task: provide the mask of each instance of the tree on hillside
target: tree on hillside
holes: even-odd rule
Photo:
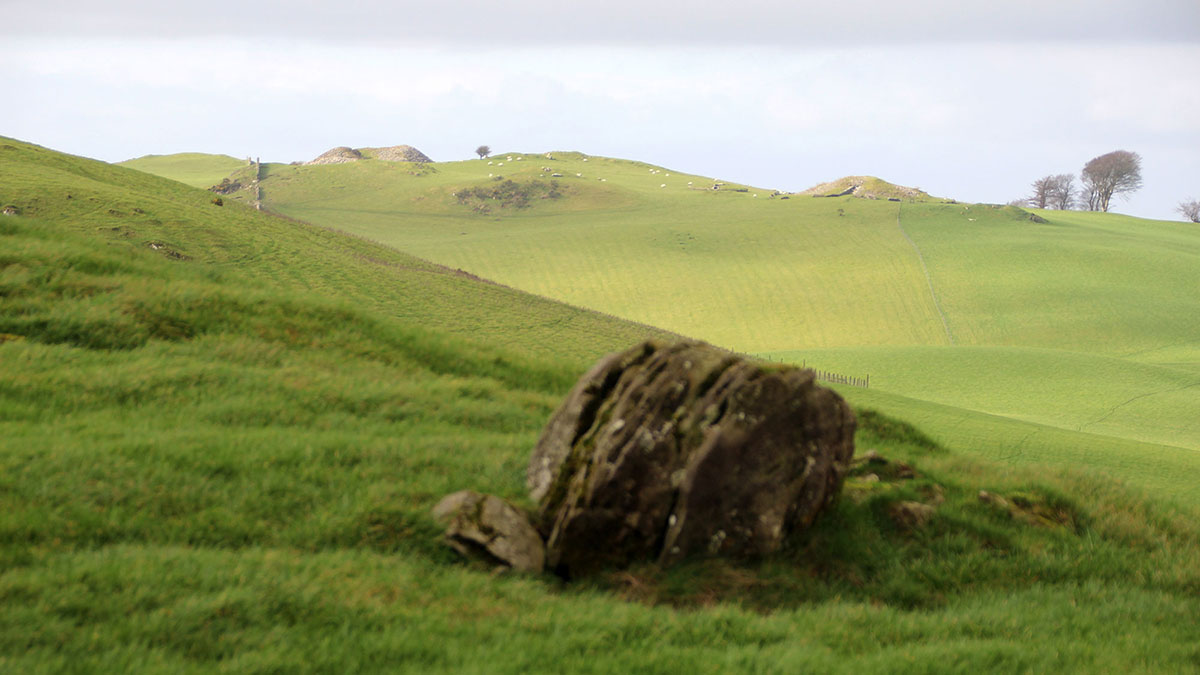
[[[1054,177],[1049,175],[1033,181],[1032,188],[1033,192],[1026,201],[1029,206],[1039,208],[1047,208],[1050,200],[1050,194]]]
[[[1045,176],[1033,182],[1031,186],[1033,191],[1030,197],[1025,200],[1028,206],[1064,210],[1070,208],[1075,198],[1074,174],[1058,174]]]
[[[1192,200],[1181,202],[1176,210],[1193,223],[1200,223],[1200,200]]]
[[[1082,192],[1081,201],[1088,210],[1108,212],[1112,197],[1116,195],[1126,196],[1142,187],[1142,178],[1140,172],[1140,157],[1137,153],[1121,150],[1117,150],[1097,157],[1088,162],[1081,173]]]
[[[475,151],[476,153],[481,159],[486,157],[491,154],[491,150],[489,146],[485,145],[480,145],[482,146],[477,147]]]
[[[1048,198],[1048,207],[1054,209],[1063,210],[1070,209],[1074,202],[1075,198],[1074,174],[1059,174],[1051,177],[1051,183]]]

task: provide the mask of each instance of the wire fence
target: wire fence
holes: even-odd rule
[[[870,388],[870,375],[860,376],[848,375],[831,371],[814,368],[808,368],[806,360],[801,362],[800,367],[811,370],[814,374],[816,379],[827,383],[847,385],[862,388]],[[764,356],[759,358],[772,362],[783,363],[795,363],[780,359],[776,359]]]

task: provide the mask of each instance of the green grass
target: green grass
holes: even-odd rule
[[[272,166],[263,186],[266,201],[272,210],[309,221],[330,225],[531,292],[687,334],[745,352],[851,344],[932,344],[945,337],[918,264],[894,222],[895,205],[887,202],[801,198],[771,199],[769,191],[708,190],[712,179],[680,174],[641,163],[595,157],[587,161],[558,154],[553,162],[534,155],[499,167],[480,160],[437,164],[423,176],[410,176],[401,165],[366,161],[328,167]],[[560,174],[565,198],[540,201],[526,210],[496,210],[483,216],[456,204],[452,193],[490,183],[489,172],[517,180],[547,180],[543,165]]]
[[[907,348],[876,347],[796,352],[779,352],[768,355],[770,359],[810,363],[835,372],[872,373],[871,387],[912,398],[1071,430],[1193,449],[1200,448],[1200,419],[1194,413],[1200,374],[1191,371],[1118,358],[1065,351],[1011,347]]]
[[[523,465],[545,419],[595,353],[633,337],[641,328],[464,277],[362,240],[271,217],[164,180],[3,139],[0,143],[0,199],[20,205],[23,216],[0,219],[0,519],[0,671],[23,672],[627,672],[700,672],[1183,671],[1200,668],[1200,519],[1193,505],[1127,488],[1085,467],[1069,470],[988,462],[863,406],[902,406],[901,397],[859,390],[859,447],[876,449],[894,464],[858,467],[833,512],[779,553],[758,561],[694,561],[665,572],[646,566],[566,585],[549,576],[496,575],[484,565],[462,562],[440,543],[428,509],[446,492],[466,487],[523,500]],[[927,527],[905,532],[886,515],[894,503],[914,499],[942,501]],[[574,318],[509,334],[516,323],[491,313],[525,307],[525,316]],[[1005,496],[1013,509],[979,501],[979,490]],[[902,480],[896,462],[906,462],[917,475]]]
[[[0,139],[0,201],[17,204],[26,217],[43,219],[66,231],[98,238],[115,247],[141,249],[157,244],[159,254],[185,256],[176,267],[194,268],[212,279],[231,272],[247,286],[273,287],[346,303],[369,313],[401,319],[413,325],[436,326],[440,332],[462,336],[487,335],[487,343],[532,356],[583,365],[612,350],[651,336],[668,336],[666,331],[585,311],[478,280],[463,271],[437,265],[367,240],[345,236],[320,227],[305,227],[260,213],[228,199],[224,208],[212,204],[212,193],[189,189],[153,176],[74,158],[16,141]]]
[[[1200,229],[1176,222],[1152,221],[1113,214],[1052,211],[1040,213],[1048,222],[1041,224],[1006,216],[1004,211],[982,206],[905,204],[903,225],[922,251],[957,344],[1035,347],[1108,355],[1168,365],[1200,363],[1200,314],[1197,310],[1196,288],[1200,288]]]
[[[169,178],[194,187],[207,188],[221,183],[222,179],[247,165],[247,161],[224,155],[215,155],[200,153],[179,153],[168,155],[150,155],[118,163],[118,165]]]
[[[1200,502],[1200,492],[1186,484],[1194,463],[1177,449],[1200,451],[1200,432],[1194,411],[1200,408],[1200,317],[1194,291],[1200,287],[1200,231],[1186,225],[1103,214],[1044,212],[1041,224],[1019,209],[975,205],[771,196],[768,192],[734,184],[713,192],[711,180],[637,162],[555,152],[555,159],[505,153],[490,159],[414,166],[367,161],[335,166],[295,167],[271,164],[263,190],[270,209],[358,234],[515,287],[695,336],[737,350],[793,360],[851,375],[872,375],[872,387],[900,396],[1061,430],[1038,460],[1071,465],[1079,458],[1070,448],[1103,440],[1114,466],[1145,466],[1135,472],[1141,485]],[[560,175],[563,197],[480,214],[457,202],[454,193],[494,186],[497,174],[517,182],[549,180],[543,166]],[[931,433],[953,433],[953,421],[938,415],[929,420]]]

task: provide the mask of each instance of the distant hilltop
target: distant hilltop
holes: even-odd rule
[[[309,165],[336,164],[357,161],[363,159],[375,159],[384,161],[426,163],[433,162],[430,158],[414,147],[407,145],[398,145],[388,147],[355,149],[344,146],[335,147],[304,164]]]
[[[873,176],[847,176],[828,182],[819,184],[799,193],[819,197],[829,197],[852,196],[867,199],[881,199],[915,201],[947,201],[930,195],[918,188],[908,187],[893,184]]]

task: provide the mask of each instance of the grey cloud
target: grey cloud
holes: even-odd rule
[[[550,45],[573,44],[761,46],[845,46],[879,44],[1053,41],[1200,42],[1200,4],[1193,0],[1023,0],[981,3],[941,0],[849,0],[813,3],[754,0],[732,3],[703,0],[657,2],[614,0],[571,2],[564,0],[450,0],[442,2],[397,2],[385,0],[348,0],[333,2],[265,0],[251,3],[167,2],[160,0],[120,0],[98,3],[93,0],[1,0],[8,30],[21,35],[55,35],[142,38],[217,36],[312,39],[334,42],[365,41],[387,44],[451,43],[458,44]]]

